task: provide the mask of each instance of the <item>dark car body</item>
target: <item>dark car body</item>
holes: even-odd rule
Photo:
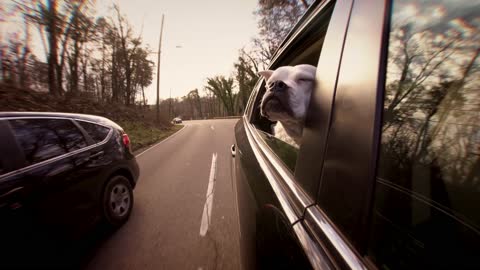
[[[139,174],[139,167],[134,156],[123,139],[126,135],[122,128],[112,121],[102,117],[78,114],[54,113],[15,113],[1,112],[0,118],[0,231],[2,242],[1,265],[11,267],[23,261],[13,260],[30,252],[37,255],[55,237],[76,235],[95,224],[103,216],[102,201],[107,182],[115,176],[121,176],[127,178],[132,189],[135,187]],[[43,265],[31,262],[33,266]]]
[[[273,58],[270,69],[286,65],[309,64],[317,66],[316,85],[312,95],[299,150],[275,138],[271,133],[271,122],[260,115],[259,103],[265,91],[265,82],[261,79],[254,88],[242,119],[235,125],[235,144],[232,148],[235,173],[234,186],[240,223],[240,241],[243,269],[278,269],[480,269],[480,215],[478,210],[480,194],[480,142],[479,49],[478,44],[480,3],[465,1],[461,3],[406,0],[382,1],[316,1],[284,41]]]

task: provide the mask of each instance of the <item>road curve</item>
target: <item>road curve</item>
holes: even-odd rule
[[[184,128],[166,140],[138,155],[137,160],[140,166],[141,175],[134,193],[135,201],[132,214],[128,222],[102,242],[86,265],[86,269],[196,269],[239,269],[238,222],[234,204],[231,173],[232,161],[229,147],[234,143],[233,128],[238,119],[220,120],[186,121]],[[199,235],[209,182],[213,179],[213,198],[211,205],[210,222],[204,225],[205,236]],[[212,165],[212,156],[217,153],[215,169]],[[211,176],[212,169],[216,173]]]

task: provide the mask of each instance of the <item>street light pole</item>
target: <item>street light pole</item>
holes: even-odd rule
[[[160,99],[159,95],[159,91],[160,73],[160,65],[161,47],[163,31],[164,18],[164,14],[162,14],[161,27],[160,32],[159,45],[158,52],[157,71],[157,91],[156,110],[156,120],[158,124],[160,121],[160,112],[159,99]]]
[[[170,91],[169,104],[169,119],[172,118],[171,113],[172,100],[171,95],[171,89],[170,87]]]

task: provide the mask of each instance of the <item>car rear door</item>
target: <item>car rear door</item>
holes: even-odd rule
[[[83,135],[70,119],[53,117],[20,117],[8,119],[8,121],[14,135],[24,154],[26,167],[21,170],[23,181],[27,183],[32,192],[29,196],[27,206],[40,223],[47,225],[46,229],[59,234],[66,229],[70,223],[70,218],[75,216],[75,210],[78,204],[79,195],[77,181],[75,177],[76,165],[74,155],[87,147],[87,143]]]
[[[303,227],[322,245],[339,268],[362,269],[475,269],[479,267],[477,256],[480,236],[478,211],[474,210],[473,205],[478,205],[478,148],[479,143],[478,70],[479,53],[478,42],[478,4],[467,1],[463,3],[407,0],[397,0],[383,3],[355,2],[348,28],[338,79],[332,120],[320,180],[317,203],[307,208],[304,220],[294,225]]]
[[[108,177],[107,173],[112,169],[112,165],[116,156],[114,153],[117,151],[109,142],[113,134],[113,128],[90,121],[75,119],[74,122],[78,129],[84,134],[89,146],[71,156],[77,169],[72,173],[72,178],[75,179],[75,195],[77,198],[75,203],[76,213],[79,220],[83,220],[85,223],[94,222],[98,218],[100,201],[105,183]]]
[[[56,235],[56,229],[45,227],[43,221],[55,222],[59,216],[57,210],[62,204],[58,203],[45,207],[47,201],[53,199],[59,187],[53,187],[52,183],[67,178],[68,172],[71,167],[68,158],[64,158],[66,151],[60,148],[58,138],[54,132],[46,129],[34,119],[24,118],[8,118],[0,120],[3,126],[2,135],[2,141],[7,143],[2,147],[9,150],[1,153],[15,161],[15,168],[0,176],[0,187],[2,194],[2,225],[7,226],[2,228],[2,233],[6,236],[2,238],[2,263],[6,267],[44,267],[51,264],[57,251],[52,236]]]
[[[368,267],[368,262],[362,255],[368,235],[368,226],[372,196],[374,188],[373,178],[375,165],[379,123],[381,114],[381,91],[378,87],[382,85],[384,71],[383,67],[385,43],[384,31],[388,26],[388,19],[385,15],[388,10],[388,2],[355,1],[352,9],[340,64],[328,137],[324,150],[320,173],[316,176],[319,183],[315,205],[309,206],[306,210],[304,219],[293,227],[303,228],[328,255],[337,267],[344,269],[364,269]]]
[[[274,59],[271,69],[286,65],[309,64],[317,66],[317,84],[312,96],[301,144],[299,150],[273,137],[269,132],[271,122],[260,116],[259,103],[265,91],[264,82],[259,82],[253,92],[244,116],[235,127],[236,144],[235,155],[235,167],[236,173],[235,186],[238,196],[238,210],[240,218],[242,260],[247,267],[292,269],[309,267],[327,269],[334,267],[327,255],[306,230],[304,226],[299,226],[306,209],[315,203],[319,183],[318,179],[325,149],[335,91],[335,87],[345,33],[353,1],[324,1],[316,6],[290,37]],[[262,258],[251,260],[255,253]],[[257,261],[257,265],[250,262]]]

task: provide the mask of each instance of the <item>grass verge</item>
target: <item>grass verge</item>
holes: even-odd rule
[[[118,123],[125,131],[129,136],[131,143],[132,151],[136,151],[158,142],[166,138],[182,128],[184,125],[175,125],[169,128],[159,128],[152,126],[146,124],[141,122],[127,121],[118,121]]]

